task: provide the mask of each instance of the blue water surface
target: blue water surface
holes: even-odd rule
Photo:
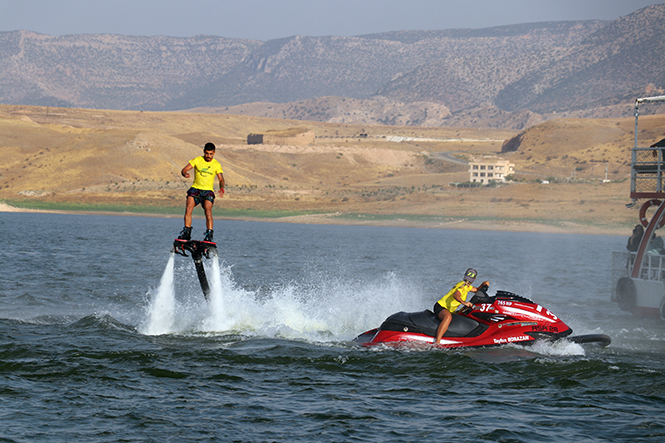
[[[4,233],[0,262],[0,441],[102,441],[243,441],[508,441],[663,441],[665,437],[665,321],[635,319],[611,302],[611,251],[625,248],[624,237],[609,236],[268,223],[216,220],[215,235],[220,251],[220,277],[223,302],[214,313],[201,292],[191,259],[176,257],[173,271],[175,314],[163,333],[151,334],[147,324],[169,260],[171,243],[181,228],[181,219],[141,217],[23,213],[0,213],[0,232]],[[578,334],[603,333],[613,337],[609,348],[584,347],[570,343],[445,351],[419,347],[366,349],[354,345],[352,339],[398,310],[426,310],[457,281],[468,266],[478,269],[480,279],[491,281],[490,293],[501,288],[529,297],[557,314]],[[203,220],[194,222],[194,236],[203,236]]]

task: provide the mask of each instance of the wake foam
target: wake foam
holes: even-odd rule
[[[571,342],[565,339],[552,342],[544,340],[536,341],[530,348],[532,351],[544,356],[584,356],[585,352],[584,347],[580,344]]]
[[[424,296],[417,286],[399,279],[391,272],[374,281],[354,281],[344,277],[325,275],[314,275],[309,278],[310,283],[277,283],[259,292],[238,287],[234,281],[230,266],[221,266],[217,256],[205,264],[211,290],[209,303],[205,301],[196,281],[192,265],[176,269],[174,265],[174,254],[171,254],[158,288],[148,293],[149,301],[144,320],[138,328],[139,332],[148,335],[200,333],[221,334],[238,334],[257,337],[297,339],[325,342],[348,341],[368,329],[378,326],[388,315],[400,310],[423,310],[433,303],[430,296]]]
[[[157,291],[154,295],[148,309],[147,317],[143,323],[139,328],[139,332],[148,335],[160,335],[173,331],[175,317],[174,313],[176,308],[175,303],[174,274],[174,258],[175,254],[171,253],[165,269],[161,278],[159,287]]]

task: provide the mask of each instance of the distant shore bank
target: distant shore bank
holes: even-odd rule
[[[569,221],[552,224],[538,223],[537,221],[501,219],[471,220],[465,218],[442,220],[434,218],[426,219],[415,216],[401,216],[389,217],[367,214],[335,213],[304,214],[294,215],[251,216],[245,215],[240,216],[214,215],[219,220],[232,220],[289,223],[349,225],[362,226],[391,227],[403,227],[433,229],[453,229],[522,232],[599,235],[611,235],[626,236],[630,234],[630,226],[601,226],[577,223]],[[183,214],[147,210],[142,212],[115,210],[91,210],[59,209],[54,208],[46,209],[13,206],[6,203],[0,202],[0,212],[50,213],[153,217],[176,218]],[[194,218],[203,218],[200,214]]]

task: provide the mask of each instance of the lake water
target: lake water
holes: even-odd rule
[[[665,441],[665,321],[635,319],[610,302],[611,251],[625,248],[625,237],[216,221],[215,237],[220,249],[220,261],[206,260],[207,271],[216,291],[210,304],[204,300],[191,259],[170,254],[171,243],[181,228],[181,219],[17,213],[0,213],[0,387],[0,442],[236,441],[240,442],[297,441],[503,441],[508,442]],[[351,340],[395,312],[427,309],[458,280],[467,267],[477,268],[481,280],[490,280],[490,295],[499,288],[521,294],[552,310],[579,334],[603,333],[612,336],[613,343],[605,349],[566,343],[459,350],[359,348]],[[194,236],[201,239],[205,223],[194,220]]]

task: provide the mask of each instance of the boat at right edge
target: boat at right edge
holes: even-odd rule
[[[665,321],[665,249],[662,245],[662,239],[656,236],[656,231],[665,225],[665,204],[662,204],[665,197],[664,177],[665,173],[665,139],[646,147],[638,145],[638,122],[640,105],[665,101],[665,96],[638,98],[635,103],[635,125],[634,146],[631,152],[631,182],[630,197],[632,201],[627,207],[632,207],[642,202],[639,212],[639,219],[626,251],[613,251],[612,262],[612,300],[618,304],[619,308],[630,313],[639,318],[659,318]]]

